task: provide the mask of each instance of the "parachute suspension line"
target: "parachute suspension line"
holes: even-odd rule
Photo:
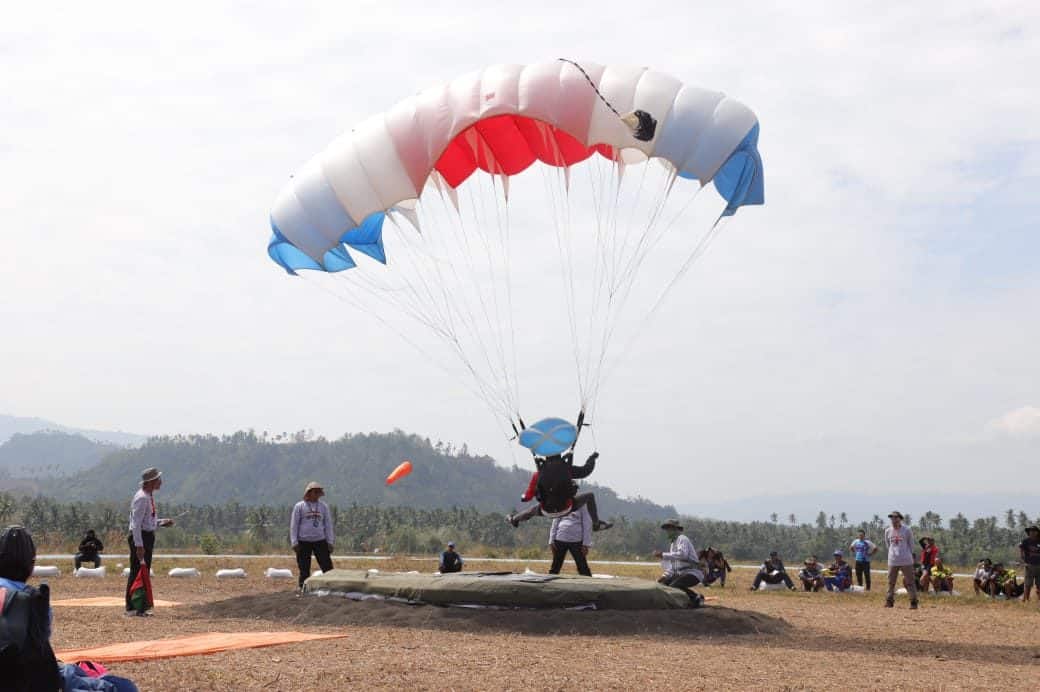
[[[721,233],[731,217],[725,217],[719,221],[716,221],[702,236],[676,273],[662,291],[652,306],[640,321],[640,326],[630,338],[619,356],[604,375],[603,380],[609,379],[616,370],[617,366],[627,355],[635,343],[639,335],[643,333],[662,304],[673,289],[689,270],[705,253],[716,237]]]
[[[657,122],[650,113],[640,110],[636,110],[626,115],[621,115],[603,95],[586,71],[575,61],[564,58],[558,58],[558,61],[572,65],[579,70],[600,100],[626,125],[632,130],[633,137],[641,141],[649,141],[654,138]]]

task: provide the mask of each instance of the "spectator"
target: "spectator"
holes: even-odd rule
[[[733,570],[721,551],[710,547],[702,552],[698,555],[706,566],[706,574],[704,582],[706,586],[718,581],[721,587],[725,587],[727,573]]]
[[[690,599],[691,607],[700,607],[704,602],[703,596],[693,591],[692,587],[701,583],[704,577],[697,552],[690,538],[683,533],[683,528],[676,519],[671,519],[661,524],[661,529],[665,531],[670,541],[668,552],[658,550],[654,551],[654,556],[662,559],[663,575],[658,579],[659,583],[684,591]]]
[[[936,593],[944,592],[953,593],[953,582],[954,576],[952,570],[946,567],[941,559],[937,557],[934,562],[930,571],[932,589]]]
[[[991,583],[993,575],[993,564],[990,558],[985,558],[978,562],[974,576],[973,582],[975,594],[991,595]]]
[[[877,552],[878,548],[875,544],[866,538],[865,530],[861,529],[858,532],[858,538],[852,542],[849,546],[854,555],[855,563],[855,573],[857,585],[864,586],[865,581],[865,591],[871,591],[871,567],[870,558]]]
[[[1035,584],[1040,600],[1040,528],[1034,525],[1026,528],[1025,532],[1027,536],[1019,545],[1020,552],[1025,571],[1023,601],[1029,601],[1032,589]]]
[[[910,609],[918,609],[917,584],[914,573],[913,536],[911,529],[902,524],[903,516],[899,511],[893,511],[888,516],[892,524],[885,530],[885,542],[888,552],[888,590],[884,607],[894,607],[895,584],[901,571],[904,583],[910,597]]]
[[[456,545],[453,541],[449,541],[446,546],[446,550],[441,553],[439,565],[439,571],[443,574],[461,572],[463,567],[464,561],[462,557],[456,551]]]
[[[822,572],[822,566],[818,563],[816,555],[813,555],[804,561],[804,566],[799,572],[799,577],[802,583],[803,589],[805,591],[817,592],[824,587],[824,578]]]
[[[79,545],[77,554],[74,557],[74,569],[78,570],[81,566],[82,562],[91,562],[95,568],[101,566],[100,554],[104,549],[102,542],[97,538],[93,529],[89,529],[84,538]]]
[[[921,569],[919,585],[922,592],[927,593],[930,587],[931,575],[931,569],[939,555],[939,551],[933,539],[929,534],[921,537],[919,544],[922,548],[920,562]]]
[[[1008,569],[1001,563],[994,564],[994,572],[993,577],[990,583],[991,588],[990,592],[992,596],[1002,595],[1007,598],[1016,598],[1022,595],[1024,590],[1023,585],[1018,583],[1016,570]]]
[[[840,592],[846,591],[851,587],[852,575],[852,570],[850,564],[844,560],[844,553],[840,550],[836,550],[833,554],[834,560],[825,572],[825,585],[828,591],[832,591],[836,590]]]
[[[325,494],[321,483],[311,481],[306,487],[303,499],[293,507],[290,525],[290,537],[292,549],[296,555],[299,572],[297,595],[301,594],[305,582],[311,572],[311,557],[313,553],[323,573],[333,569],[331,554],[334,548],[334,529],[328,505],[321,499]]]
[[[751,589],[753,591],[757,590],[762,583],[771,584],[777,584],[782,582],[787,586],[789,590],[796,590],[793,582],[787,573],[781,559],[776,551],[772,551],[769,556],[765,561],[754,579]]]
[[[587,556],[590,545],[594,523],[587,508],[583,506],[577,510],[561,517],[554,518],[550,527],[549,538],[549,544],[552,554],[552,562],[549,574],[559,574],[567,553],[571,554],[579,574],[585,576],[591,576],[591,571],[587,562]]]
[[[137,688],[131,681],[106,674],[99,678],[85,678],[85,673],[77,666],[58,662],[49,641],[51,633],[51,615],[49,605],[49,588],[43,584],[38,590],[26,584],[35,563],[36,549],[30,533],[22,526],[9,526],[0,533],[0,652],[0,684],[4,690],[64,690],[68,692],[79,692],[83,690],[99,690],[103,692],[136,692]]]
[[[128,543],[130,551],[129,558],[130,564],[125,593],[125,613],[141,616],[148,615],[147,609],[137,610],[132,601],[132,590],[139,569],[151,569],[157,527],[168,527],[174,525],[174,520],[170,518],[158,518],[154,494],[162,485],[162,472],[153,466],[142,471],[140,487],[132,499],[130,515]]]

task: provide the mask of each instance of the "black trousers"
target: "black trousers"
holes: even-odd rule
[[[143,568],[147,569],[151,569],[155,538],[155,532],[143,531],[141,532],[145,555],[143,563],[137,558],[137,554],[132,533],[128,536],[128,542],[130,554],[130,570],[126,586],[125,597],[126,610],[130,611],[134,609],[130,599],[131,593],[131,587],[137,575],[139,569]]]
[[[667,577],[661,577],[658,581],[664,585],[679,589],[685,592],[690,599],[695,602],[699,600],[699,595],[692,591],[692,587],[700,584],[700,579],[694,574],[688,572],[674,575]]]
[[[871,587],[870,561],[857,561],[855,563],[855,572],[857,585],[863,586],[865,581],[865,589],[869,591]]]
[[[81,566],[83,562],[92,562],[95,568],[101,566],[101,560],[99,554],[95,553],[78,553],[74,557],[74,568],[78,570]]]
[[[321,570],[327,572],[333,569],[328,543],[324,541],[309,542],[302,540],[298,542],[297,563],[299,570],[299,578],[298,583],[301,588],[311,573],[311,558],[312,552]]]
[[[578,573],[585,576],[591,576],[591,572],[582,549],[582,542],[553,541],[554,546],[552,563],[549,572],[551,574],[559,574],[568,551],[573,557]]]

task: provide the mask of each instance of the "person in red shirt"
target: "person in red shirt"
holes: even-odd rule
[[[922,548],[920,561],[922,570],[919,587],[923,592],[927,593],[932,582],[931,570],[939,556],[939,551],[933,538],[929,535],[925,535],[918,541]]]

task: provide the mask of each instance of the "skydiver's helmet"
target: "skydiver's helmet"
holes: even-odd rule
[[[36,556],[36,549],[31,535],[27,529],[21,526],[15,525],[4,528],[0,535],[0,577],[17,581],[24,582],[31,576]]]

